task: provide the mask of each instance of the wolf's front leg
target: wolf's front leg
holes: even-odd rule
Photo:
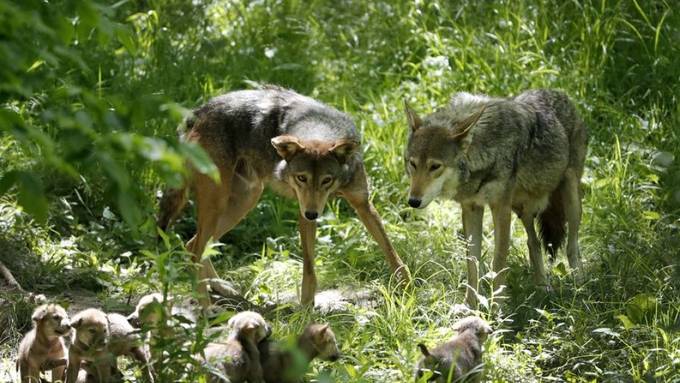
[[[342,195],[350,204],[354,209],[369,233],[378,244],[385,255],[386,259],[391,271],[397,278],[400,284],[405,285],[411,281],[410,273],[408,269],[396,252],[388,238],[386,233],[380,216],[368,198],[368,192],[365,180],[365,175],[363,180],[356,189],[343,191]]]
[[[478,268],[481,261],[481,251],[483,224],[484,207],[473,204],[461,204],[462,210],[463,229],[467,250],[467,274],[468,284],[465,301],[470,308],[476,308],[477,304],[477,293],[479,289],[479,275]]]
[[[510,232],[512,209],[510,201],[504,201],[491,205],[491,209],[494,223],[494,249],[493,270],[496,274],[493,284],[494,292],[505,284],[505,280],[507,260],[507,255],[509,251],[510,241]]]
[[[316,222],[308,220],[301,215],[299,217],[299,229],[303,255],[303,275],[301,293],[301,303],[304,305],[314,305],[314,299],[316,290],[317,282],[314,269],[314,251],[316,231]]]

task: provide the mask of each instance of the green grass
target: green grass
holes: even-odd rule
[[[389,237],[419,283],[403,292],[394,291],[382,254],[344,201],[330,202],[319,224],[316,262],[320,288],[358,288],[373,292],[369,304],[350,306],[346,312],[325,314],[294,307],[293,313],[277,312],[270,316],[277,337],[298,333],[311,319],[330,322],[337,335],[345,358],[336,364],[314,363],[309,377],[350,382],[410,382],[420,340],[432,345],[449,336],[464,296],[464,247],[455,234],[462,227],[455,203],[435,203],[424,212],[415,212],[405,205],[408,180],[404,173],[402,155],[406,139],[406,122],[402,107],[404,97],[424,113],[444,103],[457,90],[509,96],[534,87],[562,88],[574,99],[591,131],[583,190],[584,213],[580,244],[585,263],[584,280],[575,281],[562,254],[550,270],[555,293],[542,295],[527,281],[530,271],[523,229],[515,222],[509,269],[509,299],[496,310],[481,310],[497,331],[486,344],[484,381],[564,381],[678,381],[680,374],[680,166],[680,103],[680,15],[670,1],[499,1],[493,2],[323,1],[243,2],[222,0],[193,2],[153,0],[144,6],[125,3],[114,8],[110,18],[133,28],[134,50],[115,44],[75,47],[94,71],[80,75],[61,67],[63,78],[121,106],[128,100],[160,98],[190,108],[219,93],[248,86],[246,80],[275,83],[309,94],[352,115],[363,135],[364,154],[372,188],[372,198],[385,222]],[[36,225],[17,205],[13,194],[0,199],[0,258],[15,271],[23,287],[66,301],[69,291],[91,291],[106,309],[129,310],[129,300],[162,282],[171,290],[188,292],[191,282],[178,249],[180,239],[171,235],[171,251],[155,246],[152,221],[163,168],[127,166],[141,202],[142,234],[126,227],[101,168],[77,168],[83,178],[62,177],[29,145],[15,146],[15,136],[0,133],[0,175],[11,169],[30,169],[41,177],[49,198],[48,224]],[[296,203],[268,193],[243,223],[224,237],[215,262],[221,274],[234,281],[252,302],[296,299],[301,272]],[[29,326],[30,307],[9,296],[2,306],[7,320],[0,335],[0,380],[6,379],[19,337]],[[122,123],[128,131],[175,140],[176,121],[153,100],[139,121],[131,104]],[[14,98],[5,105],[15,107],[36,127],[59,139],[40,118],[39,104],[52,102],[49,91],[43,100]],[[191,213],[173,227],[183,241],[189,238],[195,226]],[[484,242],[487,264],[493,241],[489,221]],[[152,266],[164,258],[166,267]]]

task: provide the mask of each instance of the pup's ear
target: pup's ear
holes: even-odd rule
[[[483,105],[478,112],[475,113],[458,123],[451,138],[458,139],[464,139],[467,135],[471,129],[478,121],[481,117],[486,108],[486,105]]]
[[[323,326],[319,331],[319,335],[323,336],[323,334],[324,336],[329,328],[329,325],[327,324]]]
[[[272,145],[274,146],[277,152],[283,159],[288,160],[292,158],[296,154],[301,151],[305,149],[305,148],[300,142],[297,137],[289,135],[282,135],[272,138],[271,141]]]
[[[83,318],[82,317],[75,319],[75,318],[71,320],[70,325],[70,327],[77,329],[82,325]]]
[[[329,152],[336,156],[341,163],[345,162],[349,156],[355,152],[359,145],[358,141],[352,140],[344,139],[336,142],[329,150]]]
[[[417,346],[420,350],[422,354],[426,357],[428,357],[431,355],[427,347],[427,346],[422,343],[418,343]]]
[[[422,120],[417,114],[410,106],[410,105],[406,99],[404,99],[404,106],[409,126],[412,133],[419,129],[422,125]]]
[[[492,333],[493,331],[492,327],[487,323],[486,322],[482,322],[479,327],[477,331],[478,332],[478,336],[486,336]]]
[[[35,309],[32,315],[32,321],[38,322],[39,321],[43,320],[47,314],[47,305],[42,305]]]

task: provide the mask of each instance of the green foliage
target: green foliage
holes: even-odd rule
[[[130,11],[122,7],[122,2],[109,7],[90,1],[62,1],[58,2],[24,1],[0,4],[0,33],[3,37],[0,65],[5,68],[0,74],[0,127],[20,144],[28,157],[33,159],[28,166],[12,163],[5,169],[0,186],[1,195],[15,185],[19,192],[18,203],[41,223],[47,219],[47,195],[53,195],[56,180],[51,180],[46,189],[42,180],[56,172],[60,181],[76,186],[81,176],[101,182],[102,191],[131,227],[136,228],[142,221],[140,202],[144,184],[135,181],[146,167],[153,167],[165,180],[177,185],[188,161],[202,172],[217,174],[207,157],[194,147],[140,134],[153,118],[164,115],[171,122],[178,123],[184,111],[166,98],[153,92],[138,92],[134,74],[130,82],[120,89],[113,83],[133,74],[138,40],[130,24],[122,17]]]
[[[417,279],[417,285],[401,295],[394,291],[379,249],[344,202],[332,201],[318,223],[316,262],[320,287],[362,298],[339,313],[312,312],[295,307],[301,267],[295,203],[268,193],[245,221],[224,237],[213,258],[221,275],[234,282],[253,303],[280,302],[283,307],[269,315],[278,338],[295,335],[311,320],[330,322],[340,341],[344,359],[335,364],[315,363],[309,375],[332,381],[373,382],[411,381],[419,340],[432,345],[449,336],[465,291],[464,247],[455,234],[461,225],[456,205],[445,201],[419,213],[407,208],[402,154],[406,138],[403,98],[425,113],[444,103],[457,90],[510,96],[530,87],[562,88],[575,100],[591,131],[584,184],[584,217],[580,240],[587,271],[578,281],[560,257],[551,269],[553,294],[541,294],[527,280],[529,269],[523,231],[516,224],[510,260],[508,301],[499,306],[490,292],[483,292],[492,309],[481,312],[498,330],[486,345],[485,381],[673,381],[680,373],[680,272],[678,265],[680,214],[680,106],[680,15],[670,0],[491,1],[325,1],[151,0],[142,2],[42,1],[0,2],[0,195],[0,259],[12,269],[25,288],[56,295],[73,290],[97,291],[105,307],[129,312],[131,296],[150,290],[188,295],[194,284],[180,239],[172,233],[160,247],[155,243],[155,194],[160,185],[176,186],[182,182],[187,161],[201,171],[214,174],[214,168],[200,149],[177,142],[176,128],[189,109],[219,93],[248,86],[248,81],[277,83],[318,98],[352,114],[361,131],[374,204],[384,219],[389,236]],[[192,355],[206,343],[202,325],[160,345],[169,355],[162,373],[167,381],[189,380]],[[27,329],[27,304],[10,304],[12,334],[0,338],[15,344],[18,329]],[[189,213],[173,227],[185,241],[194,233],[194,219]],[[484,247],[490,249],[494,240],[487,234]]]

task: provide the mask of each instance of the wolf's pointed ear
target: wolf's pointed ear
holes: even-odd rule
[[[300,142],[297,137],[289,135],[283,135],[272,138],[271,141],[272,145],[274,146],[277,152],[283,159],[288,160],[294,156],[297,153],[305,149],[305,148]]]
[[[431,355],[427,347],[427,346],[422,343],[418,343],[417,346],[420,350],[422,354],[426,357],[430,356]]]
[[[408,123],[412,133],[419,129],[422,125],[422,120],[417,114],[410,106],[410,105],[406,99],[404,99],[404,107],[408,122]]]
[[[359,142],[355,140],[349,139],[344,139],[336,142],[329,150],[329,152],[336,156],[341,163],[345,162],[349,156],[355,152],[359,146]]]
[[[76,320],[72,320],[70,323],[70,327],[77,329],[81,326],[83,319],[82,317],[81,317]]]
[[[43,320],[47,313],[47,305],[42,305],[36,309],[32,315],[32,321],[36,321],[37,322]]]
[[[456,139],[461,139],[465,138],[473,126],[478,122],[486,108],[486,105],[483,105],[478,112],[475,113],[458,123],[451,138]]]
[[[320,328],[319,333],[320,335],[324,335],[327,331],[329,329],[329,325],[327,324]]]

